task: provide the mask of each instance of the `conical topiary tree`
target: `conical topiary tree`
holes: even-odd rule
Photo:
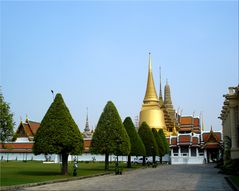
[[[114,102],[108,101],[101,115],[94,133],[93,135],[91,144],[90,149],[91,153],[98,154],[105,154],[105,170],[109,170],[109,156],[110,154],[121,155],[128,155],[130,151],[131,147],[128,135],[123,125],[120,117],[116,108],[113,103]]]
[[[146,152],[146,156],[157,156],[158,154],[158,147],[156,141],[152,132],[150,128],[147,124],[148,123],[144,122],[140,125],[140,127],[138,131],[138,133],[142,140],[145,146]],[[145,157],[143,157],[143,165],[145,165]]]
[[[152,132],[155,138],[156,142],[158,146],[158,153],[160,157],[162,157],[164,153],[164,146],[162,140],[161,138],[160,140],[160,137],[156,129],[154,128],[152,128]]]
[[[34,138],[34,142],[33,149],[34,154],[60,154],[62,159],[62,164],[61,173],[66,175],[68,172],[68,158],[69,154],[77,155],[82,153],[83,147],[83,140],[82,136],[78,127],[74,121],[66,105],[65,104],[61,94],[57,93],[53,102],[46,113]]]
[[[127,167],[130,168],[131,166],[131,156],[145,156],[146,154],[145,147],[140,137],[137,132],[133,123],[130,117],[126,117],[123,123],[128,135],[130,139],[131,147],[131,151],[128,156],[128,158]]]
[[[158,132],[159,136],[163,146],[163,153],[159,155],[160,157],[160,163],[162,163],[162,158],[164,155],[169,153],[169,146],[164,133],[163,130],[164,129],[160,129]],[[161,147],[160,148],[161,150]]]

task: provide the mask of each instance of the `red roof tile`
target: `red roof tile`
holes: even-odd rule
[[[33,143],[7,143],[5,144],[4,144],[4,148],[12,150],[10,149],[32,149],[33,145]],[[3,145],[1,144],[0,143],[0,148],[3,148]]]
[[[207,141],[208,137],[209,137],[210,133],[203,133],[203,140],[204,142]]]
[[[32,149],[0,149],[0,153],[32,153]]]
[[[192,125],[193,123],[193,118],[190,116],[186,117],[181,117],[180,120],[180,124],[183,125]]]
[[[180,127],[179,132],[181,132],[184,131],[182,132],[187,131],[191,131],[193,129],[190,127]]]
[[[29,136],[33,136],[33,133],[31,129],[29,124],[24,124],[24,129],[27,135]]]
[[[214,134],[219,142],[220,140],[221,142],[221,133],[219,132],[214,132]]]
[[[190,143],[191,136],[189,135],[180,135],[179,138],[179,143]]]
[[[199,118],[194,118],[194,125],[195,127],[199,127],[200,126],[199,122]]]
[[[29,121],[30,127],[33,133],[33,135],[35,135],[37,131],[40,126],[40,123],[32,121]]]

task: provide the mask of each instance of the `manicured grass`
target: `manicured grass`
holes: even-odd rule
[[[236,187],[239,187],[239,176],[230,176],[231,181],[238,186]]]
[[[61,179],[68,178],[73,178],[73,162],[68,164],[69,175],[65,176],[60,174],[60,164],[43,164],[43,162],[35,161],[21,162],[23,161],[10,161],[8,162],[4,161],[0,161],[1,169],[1,186],[6,186],[23,184],[30,183],[41,182],[51,180]],[[78,165],[77,176],[85,176],[89,175],[100,174],[106,172],[104,169],[104,162],[94,162],[96,163],[90,162],[89,163],[83,162],[79,162]],[[111,163],[109,172],[114,172],[114,167],[115,163]],[[141,167],[141,165],[133,165],[133,168],[137,168]],[[127,164],[121,164],[124,168]]]

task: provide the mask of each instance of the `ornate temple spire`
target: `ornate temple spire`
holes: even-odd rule
[[[166,83],[164,91],[164,104],[171,105],[172,105],[171,96],[169,83],[168,85],[168,79],[166,79]]]
[[[161,79],[161,67],[159,67],[160,73],[160,82],[159,95],[159,102],[160,108],[163,104],[163,100],[162,91],[162,87],[161,82],[162,84]]]
[[[156,91],[154,83],[152,71],[151,59],[151,55],[149,52],[149,64],[148,75],[148,79],[147,84],[146,91],[144,99],[144,103],[151,102],[159,102]]]
[[[88,109],[87,107],[87,111],[86,122],[85,129],[84,130],[85,132],[90,131],[88,119]]]
[[[165,130],[166,129],[166,125],[165,123],[163,110],[161,109],[159,105],[159,101],[155,87],[153,78],[151,60],[151,56],[149,52],[149,58],[148,75],[146,91],[142,106],[140,113],[139,120],[139,126],[144,122],[146,122],[149,126],[150,128],[154,128],[157,130],[161,129]]]

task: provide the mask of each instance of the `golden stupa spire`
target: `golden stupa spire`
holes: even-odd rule
[[[151,59],[151,55],[149,52],[149,64],[148,75],[148,79],[147,84],[146,91],[144,99],[144,103],[149,102],[157,102],[159,101],[158,98],[155,87],[153,78],[152,69]]]
[[[148,77],[146,91],[142,107],[140,112],[139,125],[140,125],[144,122],[146,122],[149,126],[150,128],[154,128],[158,130],[161,129],[165,129],[166,127],[164,118],[164,114],[162,110],[160,109],[159,100],[156,91],[153,78],[151,60],[151,56],[149,52],[149,60]]]

